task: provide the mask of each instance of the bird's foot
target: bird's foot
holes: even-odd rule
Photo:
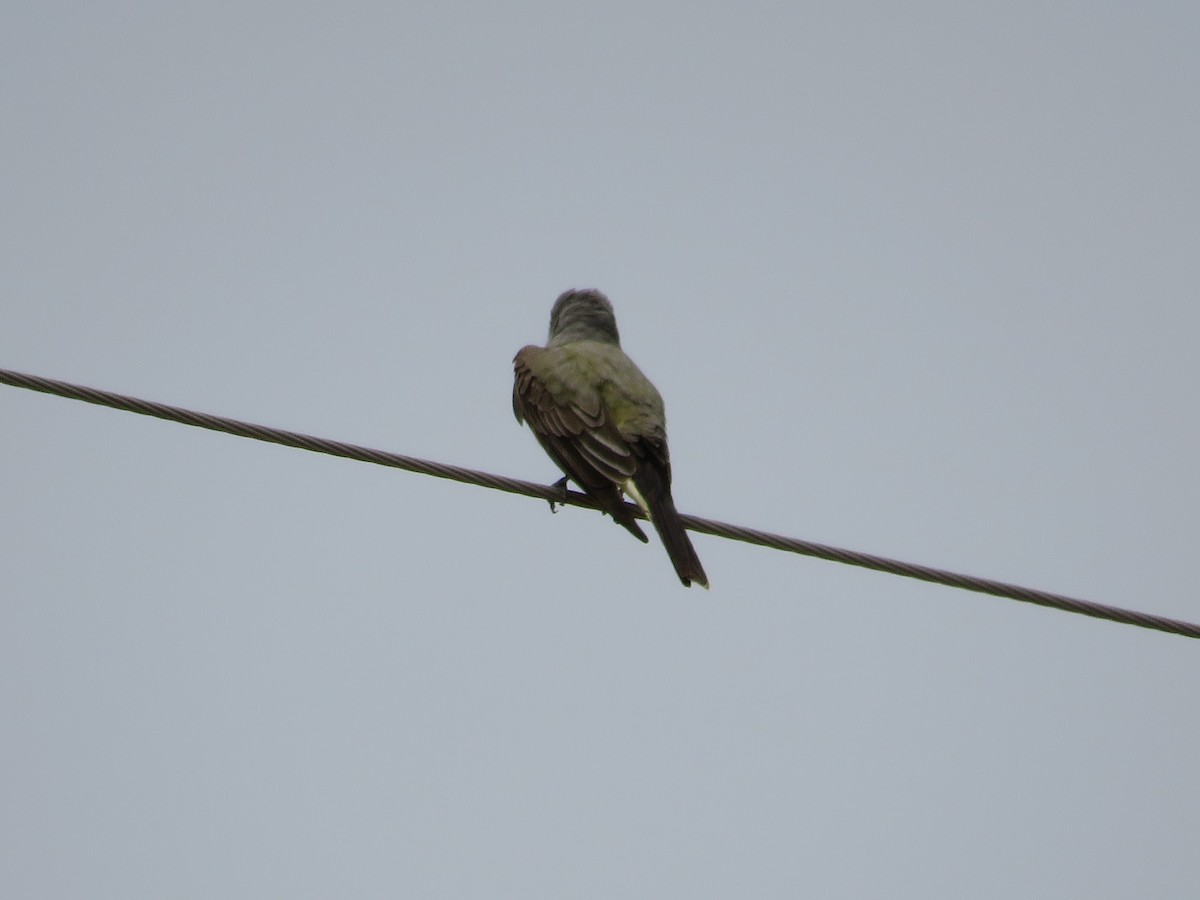
[[[565,506],[568,495],[568,477],[563,477],[551,485],[551,487],[560,491],[563,499],[557,501],[552,499],[548,501],[552,513],[557,513],[557,508],[556,504],[561,503]]]

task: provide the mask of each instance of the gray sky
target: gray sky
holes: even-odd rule
[[[549,483],[559,475],[509,409],[512,353],[544,338],[551,302],[565,287],[601,287],[613,300],[626,347],[667,399],[678,507],[687,512],[1186,619],[1200,619],[1196,586],[1200,196],[1200,11],[1186,4],[310,4],[15,3],[0,12],[1,365],[263,423]],[[697,536],[713,591],[683,590],[656,540],[644,547],[598,514],[536,502],[0,387],[0,847],[0,881],[11,898],[506,897],[1193,897],[1200,830],[1197,703],[1200,646],[1188,640]]]

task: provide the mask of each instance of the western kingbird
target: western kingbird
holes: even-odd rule
[[[547,346],[524,346],[514,358],[515,379],[512,405],[518,422],[528,423],[542,447],[561,470],[618,523],[643,542],[649,541],[621,496],[629,494],[652,521],[682,583],[709,586],[706,575],[674,505],[670,489],[671,479],[663,401],[658,391],[620,347],[613,308],[607,298],[597,290],[571,290],[562,294],[552,308]]]

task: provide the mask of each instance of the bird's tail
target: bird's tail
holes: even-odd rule
[[[649,466],[639,468],[631,486],[637,489],[635,498],[646,510],[683,585],[690,587],[693,582],[709,589],[709,583],[706,574],[674,504],[669,485],[660,472]]]

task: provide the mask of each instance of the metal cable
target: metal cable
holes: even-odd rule
[[[585,494],[540,484],[249,423],[0,368],[0,383],[281,445],[377,464],[569,505],[598,508]],[[684,525],[694,531],[902,576],[1155,630],[1200,639],[1200,625],[1009,584],[788,537],[683,514]],[[637,516],[644,519],[642,512],[631,504]]]

